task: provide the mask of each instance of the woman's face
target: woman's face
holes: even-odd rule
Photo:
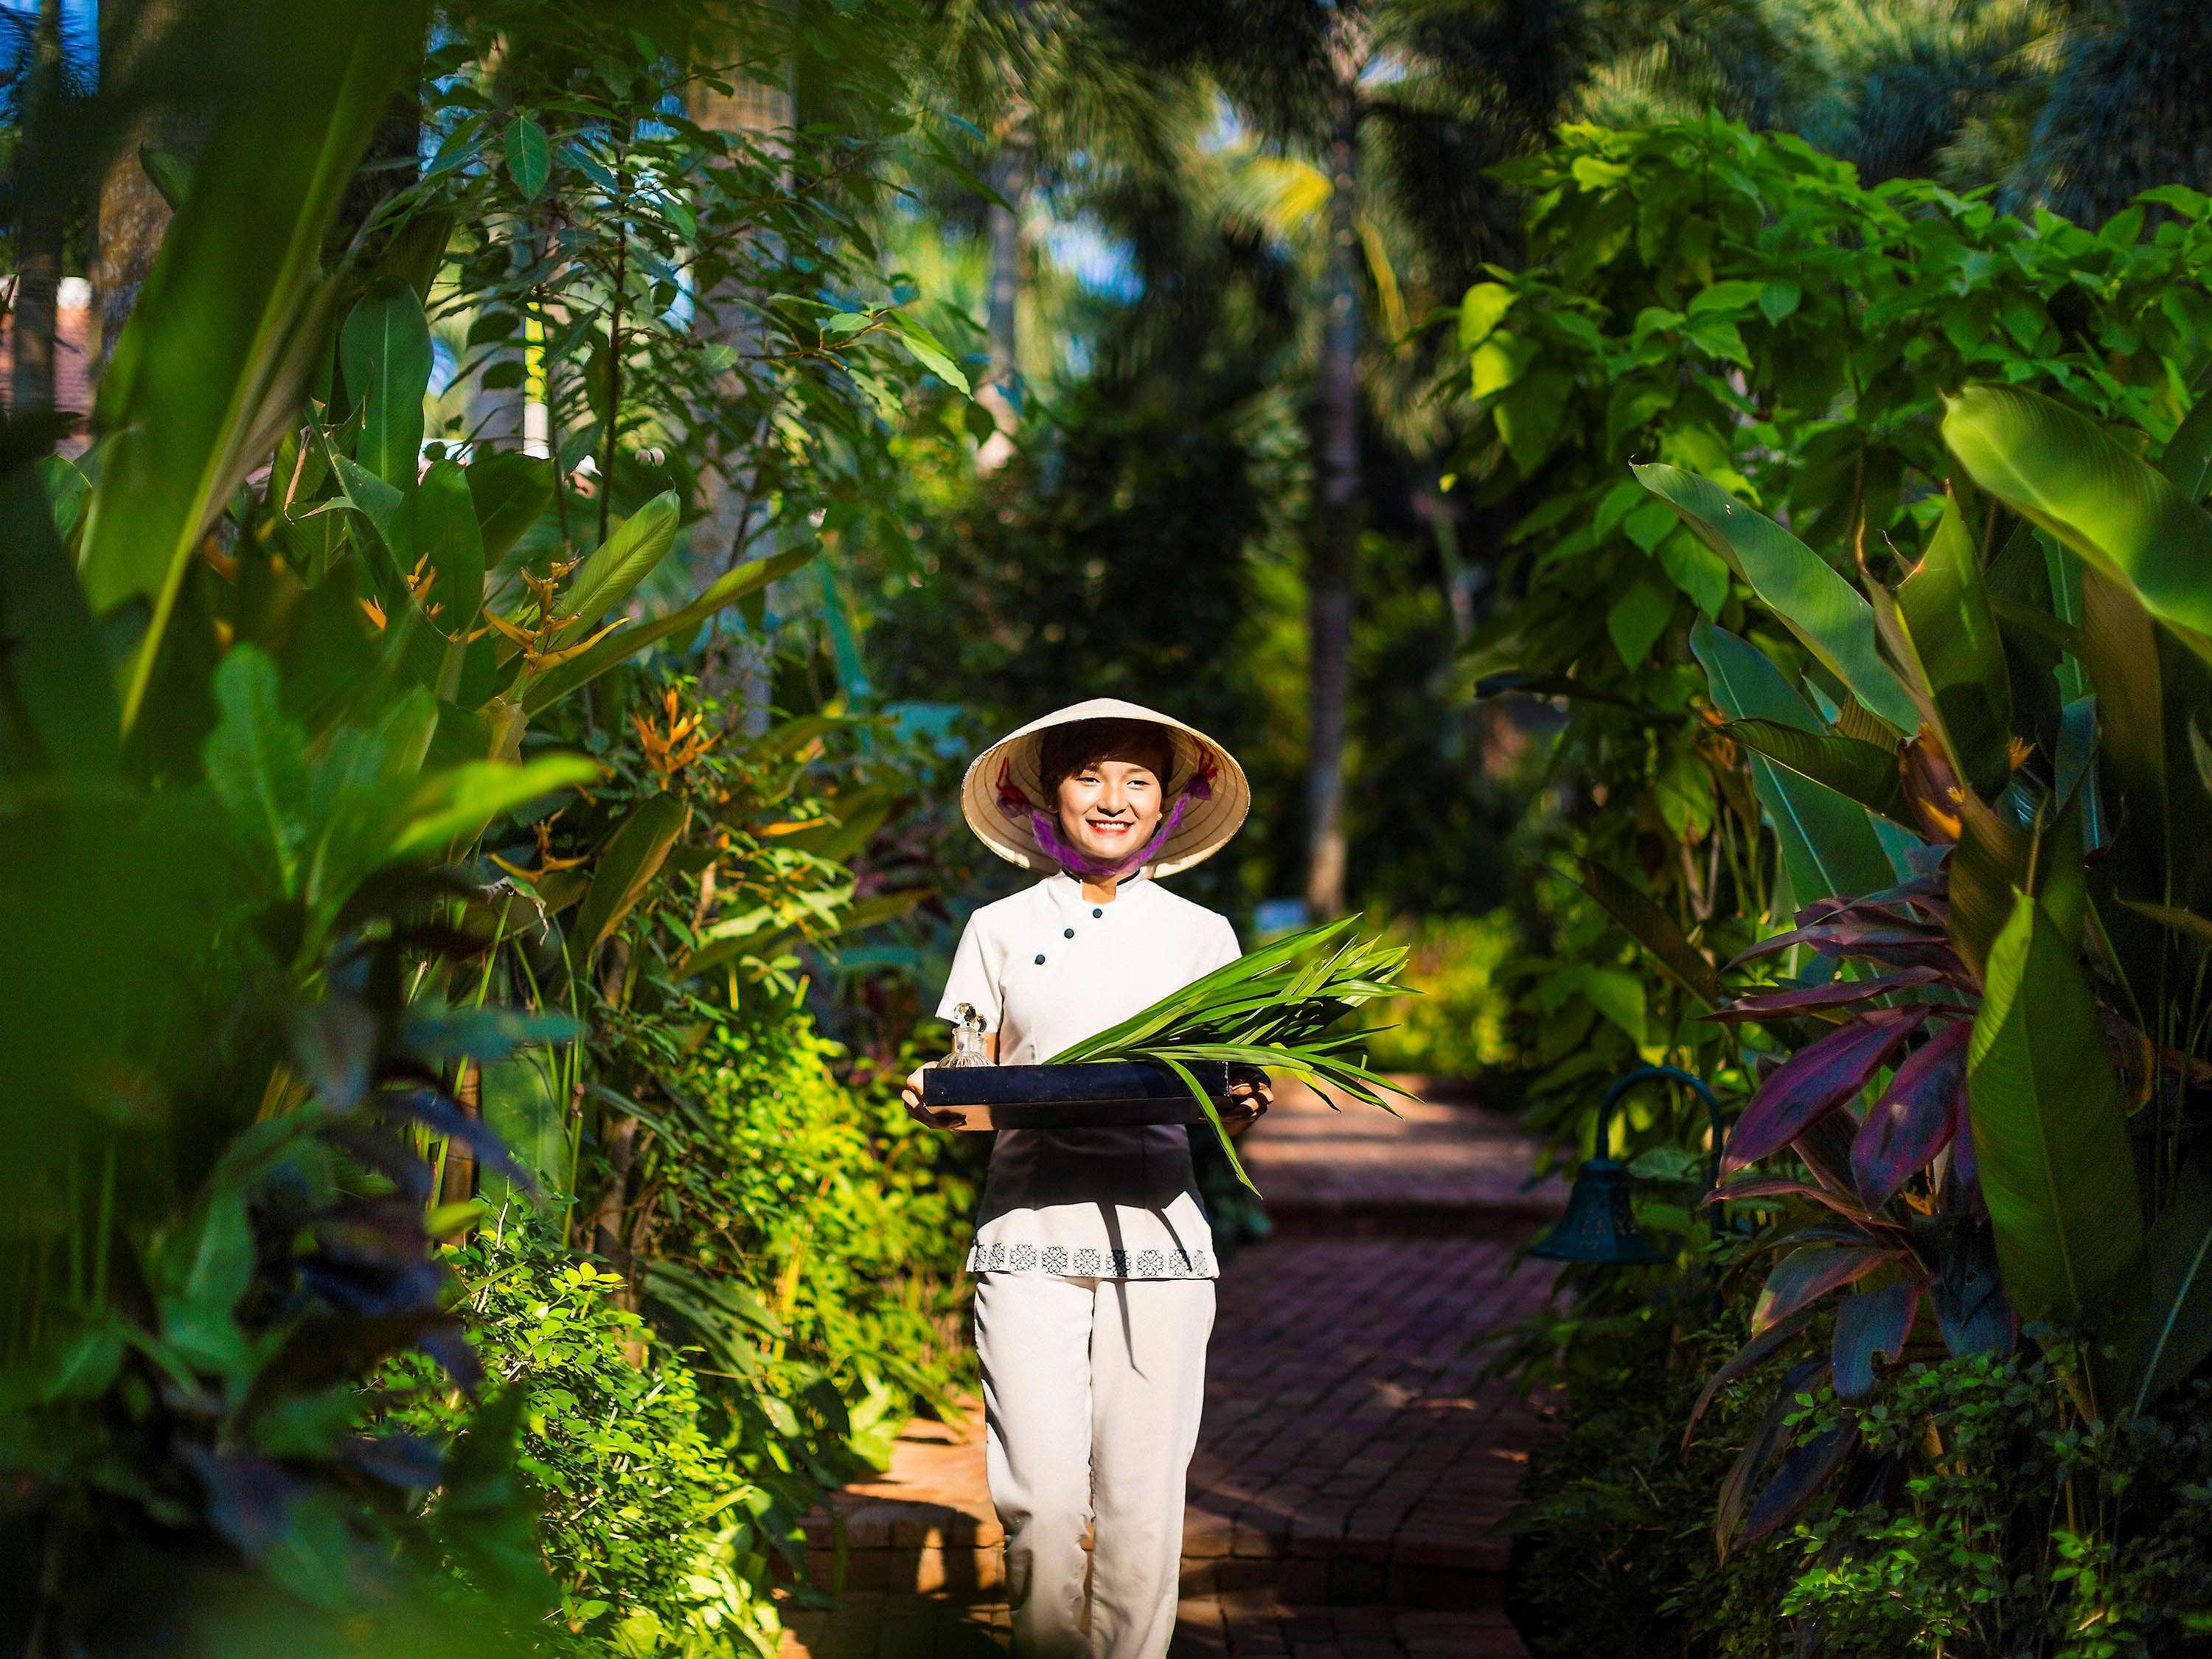
[[[1137,759],[1106,758],[1078,769],[1059,784],[1057,806],[1062,834],[1075,848],[1093,858],[1110,863],[1144,845],[1156,829],[1162,813],[1161,781],[1148,763]]]

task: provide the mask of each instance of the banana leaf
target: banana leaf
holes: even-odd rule
[[[2153,616],[2199,656],[2212,661],[2212,519],[2160,471],[2131,453],[2095,422],[2039,394],[2012,387],[1972,386],[1946,402],[1942,437],[1978,485],[2062,541],[2093,566],[2128,587]]]
[[[1771,720],[1752,719],[1731,721],[1723,729],[1726,735],[1780,767],[1820,785],[1881,816],[1909,828],[1916,827],[1905,798],[1895,750],[1840,734],[1821,734]]]
[[[1954,498],[1948,500],[1921,562],[1895,591],[1896,609],[1912,654],[1909,666],[1917,672],[1941,723],[1946,743],[1970,786],[1988,799],[2002,791],[2009,770],[2008,745],[2013,732],[2010,681],[2005,651],[1983,581],[1977,550]]]
[[[1800,903],[1826,896],[1870,892],[1890,885],[1893,872],[1863,807],[1754,753],[1752,762],[1754,787],[1777,830],[1787,872]],[[1715,702],[1732,720],[1758,719],[1821,736],[1817,715],[1761,653],[1741,638],[1701,621],[1692,629],[1691,646],[1707,674]]]
[[[1877,653],[1874,622],[1867,600],[1842,576],[1781,526],[1734,499],[1711,482],[1665,465],[1632,467],[1637,480],[1674,507],[1696,533],[1731,564],[1811,652],[1866,708],[1903,734],[1916,729],[1919,715],[1903,684]]]
[[[2035,898],[2021,894],[1988,955],[1985,997],[1969,1047],[1970,1121],[1980,1183],[1991,1220],[2006,1291],[2023,1318],[2079,1322],[2142,1246],[2141,1202],[2121,1095],[2093,997],[2057,923]]]

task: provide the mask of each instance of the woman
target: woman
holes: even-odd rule
[[[1197,1437],[1217,1270],[1183,1127],[1169,1125],[1071,1131],[1009,1130],[998,1133],[968,1269],[975,1273],[975,1334],[984,1382],[988,1486],[1003,1526],[1015,1652],[1040,1658],[1160,1659],[1175,1628],[1187,1469]],[[1250,790],[1234,757],[1202,733],[1152,709],[1098,698],[1048,714],[985,750],[967,769],[962,803],[970,828],[1002,858],[1046,874],[1030,889],[975,911],[959,944],[939,1014],[953,1020],[963,1003],[981,1014],[988,1053],[1001,1064],[1039,1063],[1241,955],[1231,924],[1217,914],[1162,890],[1154,878],[1194,866],[1227,842],[1247,816]],[[918,1071],[907,1081],[908,1109],[926,1122]],[[1085,1522],[1094,1521],[1085,1637]]]

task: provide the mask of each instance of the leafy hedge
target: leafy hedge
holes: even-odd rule
[[[1709,479],[1773,515],[1832,566],[1919,545],[1955,467],[1938,433],[1942,393],[1974,380],[2039,389],[2166,440],[2191,402],[2188,379],[2212,314],[2212,198],[2178,186],[2154,191],[2093,234],[2042,210],[2021,218],[1924,180],[1861,185],[1850,167],[1796,139],[1711,119],[1626,131],[1571,125],[1553,149],[1504,169],[1529,197],[1528,264],[1469,289],[1457,319],[1474,426],[1458,460],[1457,489],[1518,510],[1503,579],[1514,600],[1473,641],[1462,670],[1477,693],[1557,696],[1570,712],[1555,769],[1582,808],[1556,842],[1583,888],[1538,877],[1561,939],[1522,994],[1540,1124],[1571,1145],[1590,1132],[1589,1080],[1626,1068],[1639,1048],[1733,1079],[1734,1046],[1668,975],[1642,969],[1620,916],[1647,902],[1723,961],[1817,893],[1818,878],[1764,828],[1739,750],[1719,733],[1689,637],[1700,620],[1740,635],[1787,665],[1802,653],[1719,554],[1631,475],[1632,464],[1662,462]],[[1696,1120],[1644,1112],[1639,1146],[1694,1132]]]

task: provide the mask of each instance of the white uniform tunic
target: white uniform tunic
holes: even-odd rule
[[[972,914],[957,949],[939,1013],[950,1021],[958,1003],[970,1003],[998,1037],[1000,1064],[1036,1064],[1114,1024],[1242,955],[1233,928],[1225,917],[1169,892],[1140,874],[1122,878],[1111,902],[1088,902],[1077,878],[1059,872]],[[992,1153],[975,1237],[966,1265],[972,1273],[1027,1273],[1115,1279],[1216,1278],[1211,1234],[1199,1202],[1186,1128],[1179,1124],[1064,1131],[1000,1130]]]

